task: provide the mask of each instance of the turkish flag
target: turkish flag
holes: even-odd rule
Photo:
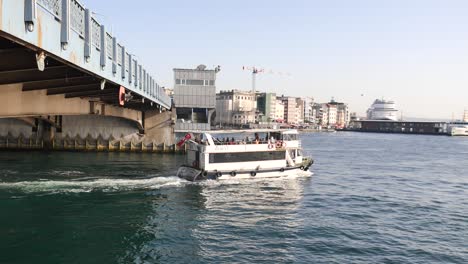
[[[190,134],[186,134],[185,137],[180,140],[177,144],[178,147],[181,147],[186,141],[191,139],[191,135]]]

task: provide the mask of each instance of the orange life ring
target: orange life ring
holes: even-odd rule
[[[278,141],[276,144],[277,148],[281,148],[282,146],[282,141]]]

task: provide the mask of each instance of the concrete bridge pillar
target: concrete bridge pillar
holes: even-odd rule
[[[171,111],[167,111],[161,112],[158,110],[150,110],[145,112],[144,113],[144,129],[145,137],[149,139],[154,139],[165,143],[171,145],[175,143],[174,133],[175,113]]]

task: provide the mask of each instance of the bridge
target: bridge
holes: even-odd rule
[[[49,144],[56,145],[54,140],[62,138],[62,143],[71,138],[76,142],[76,138],[110,138],[114,140],[136,132],[132,128],[137,129],[140,138],[149,136],[156,138],[162,136],[156,130],[166,129],[171,123],[171,100],[165,91],[131,51],[126,48],[124,44],[108,31],[105,25],[99,22],[94,13],[77,0],[0,0],[0,122],[0,137],[2,131],[10,138],[13,134],[17,137],[38,139],[38,135]],[[89,128],[84,130],[80,124],[86,124]],[[170,139],[168,132],[164,132],[165,138]],[[24,128],[25,125],[31,127],[31,132]],[[116,136],[114,130],[122,129]],[[101,126],[107,122],[108,128]],[[81,133],[73,133],[77,128]],[[0,149],[3,142],[0,138]],[[63,131],[68,131],[65,136]]]

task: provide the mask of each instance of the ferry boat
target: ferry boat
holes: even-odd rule
[[[396,109],[395,102],[393,101],[382,99],[376,99],[369,109],[367,111],[367,119],[370,120],[385,120],[398,121],[398,110]]]
[[[449,135],[454,136],[468,136],[468,122],[452,122],[448,124],[447,131]]]
[[[180,177],[190,181],[196,181],[210,179],[225,179],[271,177],[279,177],[292,175],[307,176],[311,176],[309,169],[313,163],[312,159],[303,155],[301,144],[298,138],[298,130],[246,130],[244,131],[214,131],[200,133],[199,135],[187,134],[184,139],[179,142],[179,146],[186,143],[186,159],[185,164],[180,167],[177,174]]]
[[[461,121],[450,122],[447,127],[447,131],[449,135],[454,136],[468,136],[468,111],[466,110],[465,110]]]

